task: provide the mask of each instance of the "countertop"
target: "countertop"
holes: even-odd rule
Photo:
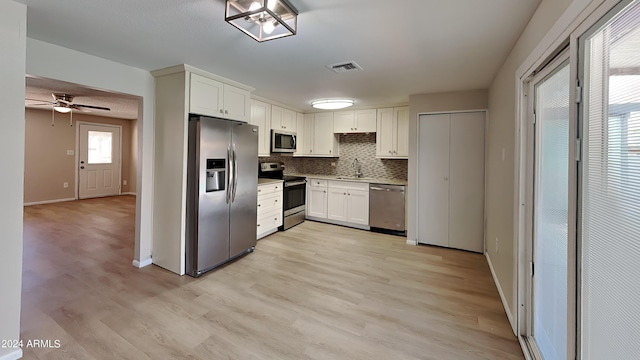
[[[258,178],[258,179],[258,185],[272,184],[275,183],[281,183],[284,181],[280,179]]]
[[[334,175],[325,175],[303,174],[286,174],[291,175],[317,179],[335,180],[342,181],[349,181],[358,182],[379,184],[392,185],[407,185],[407,180],[396,179],[380,178],[371,178],[365,177],[356,179],[355,177],[342,176]]]

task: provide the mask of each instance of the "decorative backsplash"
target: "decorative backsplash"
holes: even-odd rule
[[[351,166],[357,157],[360,164],[363,177],[407,180],[408,160],[404,159],[379,159],[375,158],[376,148],[376,133],[368,134],[340,134],[339,140],[340,146],[340,158],[293,157],[286,155],[273,154],[269,157],[260,157],[259,162],[284,162],[286,174],[313,174],[320,175],[353,176],[356,170]]]

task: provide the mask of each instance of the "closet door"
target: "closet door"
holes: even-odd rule
[[[437,114],[435,115],[421,115],[419,119],[419,166],[418,174],[419,178],[418,195],[418,243],[442,246],[449,246],[449,134],[450,114]]]
[[[484,112],[475,112],[471,113],[451,113],[450,129],[449,166],[449,247],[482,253],[484,249],[484,159],[485,147],[484,140],[485,116]]]

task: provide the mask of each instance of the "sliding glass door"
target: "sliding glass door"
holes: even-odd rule
[[[569,150],[570,138],[569,133],[570,75],[568,57],[564,54],[532,81],[533,105],[534,160],[533,165],[533,207],[532,232],[530,248],[531,274],[530,291],[529,330],[528,343],[538,358],[548,360],[567,359],[567,345],[568,321],[567,311],[568,291],[568,265],[569,178]]]
[[[640,353],[640,251],[640,3],[636,1],[623,8],[614,9],[615,15],[605,22],[597,25],[581,41],[583,61],[583,80],[585,89],[582,122],[584,146],[583,151],[581,197],[581,260],[582,264],[581,285],[581,358],[585,360],[639,359]]]

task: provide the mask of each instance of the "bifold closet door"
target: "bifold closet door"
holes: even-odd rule
[[[418,198],[419,215],[418,224],[418,242],[425,244],[444,246],[449,246],[449,140],[450,114],[438,114],[436,115],[421,115],[419,119],[419,160],[418,171],[419,175]]]
[[[419,119],[418,176],[418,243],[448,247],[477,252],[484,252],[484,112],[463,113],[421,115]]]
[[[484,157],[485,147],[484,140],[485,116],[484,112],[473,112],[469,113],[451,113],[450,132],[450,145],[449,156],[450,168],[449,183],[450,187],[449,196],[449,247],[477,252],[483,252],[484,248]]]

